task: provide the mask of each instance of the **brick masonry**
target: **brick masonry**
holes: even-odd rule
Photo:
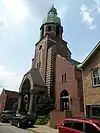
[[[69,61],[64,58],[60,57],[62,56],[57,55],[56,58],[56,76],[55,87],[56,103],[58,109],[59,109],[59,105],[60,103],[59,98],[60,100],[60,94],[62,90],[66,89],[71,97],[72,99],[72,105],[70,102],[70,109],[74,115],[75,114],[80,113],[80,106],[83,105],[83,100],[80,104],[80,99],[84,98],[83,97],[83,89],[81,85],[79,88],[78,84],[78,80],[76,79],[80,78],[81,80],[80,75],[81,77],[81,73],[77,73],[78,74],[76,78],[76,72],[75,66],[70,63]],[[67,81],[63,83],[62,82],[62,74],[65,74],[66,72],[67,77]],[[79,91],[80,89],[80,93],[79,95]]]
[[[84,90],[85,94],[84,92],[85,96],[84,94],[85,98],[85,104],[100,104],[100,86],[98,87],[93,87],[92,82],[92,70],[99,67],[100,69],[100,49],[88,63],[85,67],[83,71],[84,79]]]

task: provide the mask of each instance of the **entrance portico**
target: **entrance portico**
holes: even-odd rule
[[[43,94],[46,94],[46,89],[47,91],[45,84],[42,79],[40,75],[40,74],[37,69],[33,68],[29,70],[29,72],[25,74],[22,80],[19,90],[19,94],[18,109],[18,113],[26,113],[31,114],[35,112],[37,98]]]

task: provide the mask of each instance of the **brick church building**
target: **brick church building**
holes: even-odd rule
[[[15,103],[16,104],[17,104],[19,95],[18,92],[8,90],[4,89],[3,89],[0,95],[0,112],[4,111],[5,110],[11,110],[15,108],[13,108]]]
[[[60,18],[57,15],[57,11],[55,7],[54,8],[54,4],[49,11],[40,28],[40,37],[39,41],[35,44],[35,54],[33,59],[32,60],[32,67],[24,76],[21,83],[19,90],[20,95],[19,98],[18,110],[19,112],[23,111],[23,98],[28,97],[29,100],[28,105],[28,113],[33,113],[31,112],[35,111],[35,106],[38,95],[39,96],[46,94],[51,97],[55,105],[56,110],[59,110],[60,112],[64,112],[64,110],[71,110],[73,115],[83,112],[83,91],[82,78],[82,74],[80,70],[79,70],[77,66],[81,63],[71,58],[71,52],[67,45],[68,43],[64,40],[63,39],[63,27],[62,27]]]

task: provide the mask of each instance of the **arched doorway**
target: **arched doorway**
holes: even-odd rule
[[[27,113],[29,109],[30,96],[30,92],[29,92],[31,85],[29,79],[27,79],[29,78],[25,79],[24,83],[23,83],[21,91],[22,95],[21,109],[22,112]]]
[[[69,94],[67,90],[63,90],[60,94],[60,111],[69,110]]]

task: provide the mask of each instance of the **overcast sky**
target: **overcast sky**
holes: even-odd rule
[[[31,59],[33,58],[34,54],[35,43],[39,40],[39,29],[41,25],[43,20],[46,16],[52,4],[54,4],[58,11],[58,14],[61,19],[63,28],[64,28],[64,32],[63,36],[64,38],[68,43],[68,45],[72,53],[72,58],[73,58],[79,61],[82,61],[86,56],[93,48],[100,39],[99,30],[100,32],[100,0],[66,0],[32,0],[0,0],[0,54],[0,91],[1,91],[3,87],[7,89],[14,90],[18,91],[23,75],[30,69],[31,65]]]

